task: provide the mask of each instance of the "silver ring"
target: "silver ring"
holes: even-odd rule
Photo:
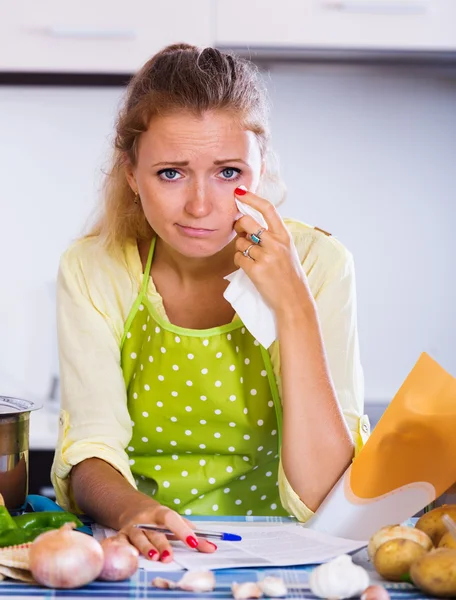
[[[244,250],[242,254],[246,257],[247,257],[252,260],[254,260],[251,256],[249,252],[252,247],[256,245],[254,244],[252,244],[248,246],[246,250]]]
[[[261,237],[262,233],[266,230],[264,228],[260,228],[256,234],[252,234],[250,235],[251,239],[254,244],[259,245],[261,242]]]

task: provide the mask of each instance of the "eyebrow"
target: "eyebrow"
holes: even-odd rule
[[[164,162],[155,163],[152,167],[171,165],[181,167],[188,166],[189,161],[166,161]],[[212,163],[217,166],[219,165],[231,163],[235,162],[239,162],[247,166],[247,163],[243,159],[239,158],[232,158],[228,159],[216,160]]]

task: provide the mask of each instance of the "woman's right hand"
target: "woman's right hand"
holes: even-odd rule
[[[194,532],[192,523],[173,510],[152,500],[149,505],[138,510],[129,509],[122,519],[122,526],[115,538],[126,541],[135,546],[144,557],[157,561],[168,562],[173,561],[173,550],[169,539],[164,534],[137,528],[133,525],[139,523],[145,523],[168,529],[174,533],[173,539],[181,540],[187,547],[206,553],[211,553],[218,549],[216,545],[205,539],[198,539]]]

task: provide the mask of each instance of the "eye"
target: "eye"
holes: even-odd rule
[[[177,170],[173,169],[163,169],[158,172],[158,175],[162,180],[167,181],[174,181],[181,178],[181,177]]]
[[[236,180],[239,176],[241,172],[241,170],[236,168],[231,167],[227,167],[222,170],[221,173],[223,175],[223,179],[231,181]]]

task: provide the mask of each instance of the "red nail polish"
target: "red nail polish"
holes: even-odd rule
[[[217,545],[207,540],[208,543],[214,547],[214,549],[217,549]]]
[[[238,187],[235,190],[235,194],[241,196],[245,195],[247,192],[248,191],[242,188]]]
[[[186,543],[192,548],[196,548],[198,545],[198,541],[195,537],[191,536],[188,536],[186,539]]]
[[[170,552],[168,550],[164,550],[161,554],[160,556],[160,560],[163,560],[169,557],[170,556]]]
[[[158,552],[156,550],[152,549],[148,552],[148,554],[149,558],[153,559],[153,558]]]

